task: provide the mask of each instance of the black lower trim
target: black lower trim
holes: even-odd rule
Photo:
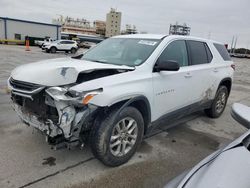
[[[162,116],[158,119],[154,121],[151,123],[147,132],[148,133],[149,133],[156,128],[160,126],[165,122],[167,122],[169,127],[170,127],[173,122],[186,116],[195,112],[206,109],[211,107],[213,101],[211,100],[208,101],[204,103],[200,102],[199,102],[186,106],[182,108],[166,114]]]

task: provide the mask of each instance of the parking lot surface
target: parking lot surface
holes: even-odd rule
[[[234,59],[236,66],[235,77],[230,97],[225,111],[221,117],[217,119],[208,119],[203,112],[199,112],[186,117],[176,122],[172,128],[166,129],[164,125],[146,138],[137,152],[134,156],[127,164],[114,168],[107,167],[93,157],[88,146],[82,149],[78,148],[71,150],[51,150],[45,141],[45,137],[35,130],[21,123],[12,108],[10,99],[6,87],[6,82],[10,74],[11,70],[20,65],[45,59],[70,56],[70,54],[59,53],[53,54],[42,53],[40,48],[35,47],[31,47],[31,51],[25,51],[24,46],[12,46],[0,45],[0,139],[0,187],[66,187],[70,188],[91,187],[161,187],[174,177],[197,163],[206,156],[239,136],[247,130],[237,123],[231,118],[230,113],[231,105],[235,102],[239,102],[250,105],[250,60],[242,59]],[[82,53],[81,49],[78,53]]]

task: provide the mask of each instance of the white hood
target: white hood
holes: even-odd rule
[[[37,84],[47,86],[57,86],[64,85],[76,82],[79,72],[87,72],[95,70],[106,69],[118,69],[133,70],[134,68],[126,66],[122,66],[109,64],[97,63],[84,60],[74,59],[69,57],[67,58],[61,58],[45,60],[36,63],[32,63],[24,65],[18,67],[12,71],[11,76],[14,80],[17,80]]]

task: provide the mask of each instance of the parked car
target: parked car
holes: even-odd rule
[[[104,41],[84,54],[73,58],[47,60],[18,67],[12,72],[8,82],[16,112],[24,122],[42,131],[47,137],[47,141],[55,147],[64,144],[68,147],[77,144],[82,145],[89,140],[94,155],[106,165],[117,166],[127,162],[133,155],[140,144],[144,135],[150,132],[150,130],[164,120],[169,121],[180,118],[195,111],[203,109],[209,117],[216,118],[223,114],[231,88],[234,66],[223,44],[205,39],[183,36],[172,36],[140,34],[111,37]]]
[[[250,169],[250,131],[248,130],[246,133],[231,143],[227,146],[215,152],[203,160],[198,164],[190,170],[183,173],[168,183],[165,188],[206,188],[216,187],[221,188],[250,188],[250,181],[249,177]],[[250,107],[237,103],[235,103],[232,108],[232,117],[237,121],[248,129],[250,128]]]
[[[53,42],[54,41],[56,41],[50,38],[44,38],[46,39],[39,41],[41,40],[35,40],[35,44],[41,48],[42,48],[43,45],[47,45]]]
[[[85,42],[87,41],[79,43],[79,47],[85,48],[89,49],[97,45],[96,43],[92,42]]]
[[[77,52],[78,46],[76,41],[70,40],[58,40],[51,43],[45,44],[42,47],[42,49],[46,51],[46,52],[55,53],[58,51],[62,51],[69,52],[73,53],[73,54]]]

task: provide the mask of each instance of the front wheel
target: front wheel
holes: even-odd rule
[[[74,54],[75,54],[77,50],[75,49],[77,48],[71,48],[71,53]]]
[[[223,112],[226,106],[227,101],[229,94],[228,95],[228,90],[226,86],[220,86],[217,92],[212,104],[210,108],[205,110],[205,112],[208,116],[212,118],[216,118],[220,117],[220,116]]]
[[[127,162],[135,153],[137,148],[140,144],[143,136],[144,128],[144,123],[143,118],[140,112],[136,108],[132,107],[126,107],[119,113],[121,114],[117,115],[117,110],[114,110],[108,114],[106,118],[102,121],[96,123],[91,133],[91,145],[92,151],[96,158],[97,158],[101,161],[106,165],[111,166],[118,166]]]
[[[56,47],[51,47],[50,50],[51,53],[56,53],[57,50]]]

